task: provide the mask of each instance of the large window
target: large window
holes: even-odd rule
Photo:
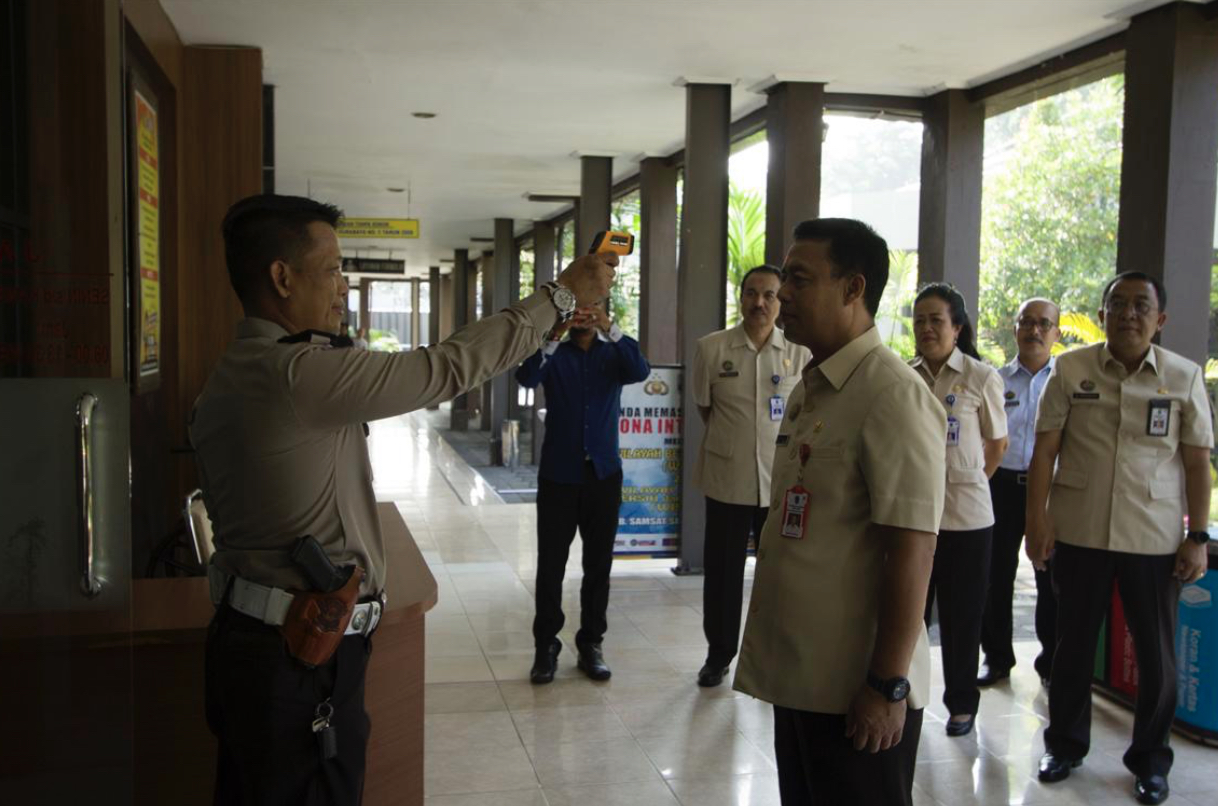
[[[630,232],[636,237],[633,254],[620,259],[615,282],[611,294],[611,316],[625,334],[638,338],[639,331],[640,251],[642,247],[640,217],[640,196],[637,190],[613,201],[611,209],[611,225],[614,230]]]
[[[909,358],[914,354],[911,320],[918,273],[917,248],[923,126],[920,122],[830,114],[825,117],[820,211],[823,217],[849,217],[867,222],[886,240],[889,248],[889,277],[876,318],[877,327],[886,344],[904,357]]]
[[[1032,296],[1044,296],[1061,305],[1064,345],[1103,339],[1096,320],[1103,285],[1115,273],[1122,150],[1124,76],[1119,74],[988,118],[985,130],[984,185],[982,220],[979,331],[979,350],[996,365],[1009,360],[1015,355],[1013,324],[1020,302]]]
[[[727,277],[725,292],[726,312],[726,327],[733,327],[741,322],[738,308],[740,283],[748,270],[765,262],[766,192],[768,157],[768,144],[763,131],[736,143],[729,159],[729,208],[728,212]]]
[[[533,293],[536,289],[535,264],[535,256],[532,239],[528,239],[522,244],[519,250],[519,298],[523,299]]]
[[[431,285],[429,280],[418,281],[418,292],[419,342],[418,346],[426,346],[429,342],[430,337],[431,305]]]
[[[411,348],[412,287],[410,281],[401,280],[397,281],[372,281],[369,286],[369,331],[368,338],[370,349],[394,352]]]

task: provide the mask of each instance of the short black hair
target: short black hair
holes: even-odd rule
[[[307,227],[313,222],[322,222],[336,228],[344,213],[338,207],[304,197],[269,194],[258,194],[241,200],[230,207],[223,221],[222,230],[225,243],[225,257],[231,283],[239,298],[246,300],[255,288],[260,274],[275,260],[296,261],[313,246]]]
[[[1146,273],[1138,271],[1128,271],[1118,274],[1108,282],[1103,291],[1101,302],[1101,307],[1105,306],[1111,291],[1116,284],[1124,280],[1142,281],[1151,284],[1155,291],[1160,312],[1166,312],[1167,298],[1164,284],[1160,279]]]
[[[878,310],[881,298],[889,277],[889,257],[887,242],[864,222],[845,218],[821,218],[804,221],[794,227],[793,236],[795,241],[815,240],[829,242],[829,258],[834,267],[833,278],[858,274],[865,279],[864,304],[869,313],[874,317]]]
[[[748,278],[757,273],[769,273],[776,277],[781,284],[782,276],[781,269],[770,264],[761,264],[750,269],[744,274],[740,282],[739,288],[739,292],[742,297]]]

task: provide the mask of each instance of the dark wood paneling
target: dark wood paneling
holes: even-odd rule
[[[31,263],[23,283],[37,300],[26,304],[30,323],[17,358],[22,374],[39,377],[106,377],[123,375],[122,159],[119,13],[116,0],[82,4],[60,0],[27,3],[30,197],[30,233],[32,249],[39,259]],[[13,356],[7,353],[0,358],[8,364]]]
[[[214,366],[233,337],[236,323],[242,318],[241,308],[228,280],[220,224],[228,208],[239,199],[262,191],[262,55],[259,49],[220,47],[185,47],[180,112],[182,130],[180,159],[183,194],[180,221],[181,253],[178,290],[179,328],[179,390],[171,411],[171,437],[176,445],[185,446],[189,411]],[[193,456],[178,454],[178,491],[183,493],[197,485]]]
[[[1216,184],[1218,173],[1218,23],[1206,18],[1202,7],[1174,3],[1135,17],[1127,34],[1126,79],[1117,271],[1143,271],[1161,278],[1167,290],[1169,321],[1162,334],[1163,345],[1203,365],[1208,355],[1210,279],[1212,266]]]

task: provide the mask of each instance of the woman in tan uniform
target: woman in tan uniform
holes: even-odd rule
[[[1008,443],[1001,376],[992,368],[982,363],[976,350],[973,331],[962,295],[948,284],[932,284],[924,287],[915,300],[913,327],[918,355],[910,364],[927,383],[947,412],[946,456],[947,478],[945,500],[926,609],[928,627],[933,603],[937,597],[945,684],[944,703],[951,715],[946,728],[948,736],[963,736],[972,731],[980,698],[976,683],[983,612],[988,585],[994,516],[987,482],[998,466]]]

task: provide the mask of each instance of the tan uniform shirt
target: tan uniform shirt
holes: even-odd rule
[[[215,565],[221,570],[253,582],[283,588],[309,588],[287,553],[295,540],[306,534],[318,539],[335,565],[356,563],[367,570],[363,593],[379,592],[385,582],[385,554],[375,502],[363,423],[412,411],[449,398],[517,364],[540,347],[543,334],[556,323],[556,311],[545,290],[460,331],[442,343],[419,350],[396,353],[331,348],[328,344],[278,343],[288,333],[270,321],[250,317],[238,324],[237,337],[217,364],[195,405],[190,430],[205,501],[215,531]]]
[[[694,481],[706,496],[725,503],[767,507],[770,496],[770,475],[775,442],[782,419],[771,418],[771,398],[776,395],[786,400],[811,356],[809,349],[788,341],[780,329],[774,327],[767,345],[758,349],[750,340],[743,325],[716,332],[699,339],[692,369],[693,396],[697,405],[711,409],[694,471]]]
[[[816,367],[808,367],[789,401],[775,456],[771,515],[765,525],[734,688],[786,708],[842,715],[865,682],[878,630],[885,543],[876,525],[936,533],[944,504],[944,411],[914,371],[883,345],[874,327]],[[802,540],[780,536],[785,492],[798,483],[810,491],[808,524]],[[923,708],[929,700],[930,660],[926,630],[922,626],[909,671],[911,708]],[[809,446],[801,480],[801,445]]]
[[[1139,369],[1130,375],[1102,344],[1078,348],[1059,356],[1041,397],[1036,432],[1062,430],[1062,443],[1049,500],[1049,511],[1058,541],[1076,546],[1139,554],[1162,555],[1176,552],[1184,536],[1184,470],[1179,445],[1213,448],[1212,416],[1201,367],[1185,358],[1153,344]],[[1151,424],[1153,401],[1161,415]]]
[[[948,416],[948,428],[946,438],[946,484],[945,507],[940,526],[941,530],[960,531],[983,529],[995,523],[988,481],[985,471],[984,440],[998,440],[1007,436],[1003,381],[997,371],[956,348],[935,377],[921,357],[914,358],[911,365],[929,386]]]

